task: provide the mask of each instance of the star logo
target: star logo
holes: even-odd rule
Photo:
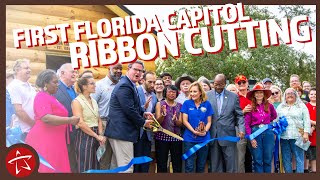
[[[14,164],[15,162],[16,170],[16,175],[18,175],[20,173],[21,169],[19,170],[18,164],[19,160],[22,160],[24,162],[25,166],[20,166],[21,168],[31,171],[31,169],[27,162],[25,161],[27,160],[31,160],[29,159],[33,156],[31,155],[29,155],[21,156],[21,154],[17,149],[16,152],[16,158],[14,158],[7,162],[10,164]]]
[[[32,147],[29,146],[24,144],[17,144],[10,147],[6,159],[6,165],[8,172],[12,175],[16,177],[25,177],[30,175],[37,167],[39,163],[38,157],[35,151]]]

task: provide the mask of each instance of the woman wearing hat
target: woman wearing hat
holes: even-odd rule
[[[251,100],[252,104],[252,111],[245,114],[245,122],[246,134],[249,135],[253,133],[261,128],[266,125],[270,124],[273,120],[277,118],[277,114],[273,105],[269,103],[267,99],[271,96],[271,91],[265,89],[261,83],[257,83],[250,92],[247,93],[247,97]],[[254,172],[259,173],[270,173],[274,147],[274,143],[275,144],[273,131],[271,129],[267,129],[255,138],[251,140],[251,150],[253,158],[254,166]]]
[[[195,81],[191,76],[184,74],[178,78],[175,83],[175,86],[179,88],[180,92],[178,98],[177,96],[176,102],[178,102],[182,104],[187,100],[188,100],[189,92],[189,88],[190,84],[194,82]]]

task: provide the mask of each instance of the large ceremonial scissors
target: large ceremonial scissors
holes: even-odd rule
[[[168,130],[163,128],[153,115],[151,115],[153,120],[152,124],[151,122],[150,124],[151,128],[150,129],[144,128],[145,130],[149,130],[153,132],[162,132],[166,134],[182,141],[184,140],[183,138],[176,134],[171,132],[171,131]]]

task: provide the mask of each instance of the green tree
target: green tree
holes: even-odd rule
[[[260,30],[256,30],[256,36],[257,48],[252,49],[247,47],[247,38],[245,30],[237,31],[238,51],[230,51],[227,42],[225,42],[223,50],[217,54],[211,54],[206,52],[202,55],[198,56],[191,55],[184,47],[184,36],[182,35],[179,40],[181,57],[177,59],[170,57],[166,60],[156,60],[157,70],[157,74],[164,72],[168,72],[172,74],[174,79],[185,73],[197,78],[204,76],[212,80],[217,73],[224,73],[232,83],[236,75],[243,74],[249,78],[261,81],[263,78],[268,77],[274,80],[276,84],[277,84],[284,88],[289,86],[289,78],[291,74],[296,74],[300,75],[300,79],[310,81],[314,86],[316,81],[315,76],[316,65],[315,58],[311,55],[296,50],[289,46],[280,43],[280,46],[271,46],[266,48],[261,46]],[[250,16],[253,20],[259,20],[274,19],[280,23],[279,19],[266,9],[261,9],[256,6],[250,5],[245,6],[246,15]],[[303,6],[279,6],[279,11],[284,13],[289,19],[295,16],[302,15],[310,16],[312,12],[308,9],[303,8]],[[201,36],[194,36],[194,44],[195,48],[202,47]],[[213,32],[210,31],[210,39],[213,44],[214,42]],[[314,22],[310,22],[308,25],[314,30],[315,26]],[[223,36],[226,41],[227,35],[225,32]],[[202,23],[200,26],[204,26]]]

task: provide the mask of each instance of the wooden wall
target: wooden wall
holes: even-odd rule
[[[70,56],[69,51],[57,50],[51,50],[54,48],[46,46],[27,48],[23,41],[21,49],[15,49],[13,45],[13,38],[12,29],[27,28],[38,26],[44,27],[50,25],[65,23],[72,25],[73,22],[78,21],[91,21],[93,24],[93,32],[96,32],[96,22],[100,19],[105,18],[109,19],[115,17],[122,16],[123,12],[119,13],[119,9],[116,5],[112,6],[94,5],[7,5],[6,8],[6,69],[12,68],[15,60],[21,58],[27,58],[31,60],[32,77],[29,82],[34,83],[38,73],[46,68],[46,55],[48,54],[64,56]],[[106,76],[107,71],[105,67],[90,68],[94,72],[95,78],[100,79]],[[147,70],[155,71],[155,66],[154,62],[144,62]],[[74,35],[70,30],[70,34],[68,31],[68,38],[70,42],[74,42]],[[85,36],[82,37],[83,41],[86,42]],[[124,65],[124,73],[126,70],[126,65]],[[137,38],[134,34],[133,38]],[[115,14],[115,9],[118,11]],[[81,68],[80,72],[84,70]]]

